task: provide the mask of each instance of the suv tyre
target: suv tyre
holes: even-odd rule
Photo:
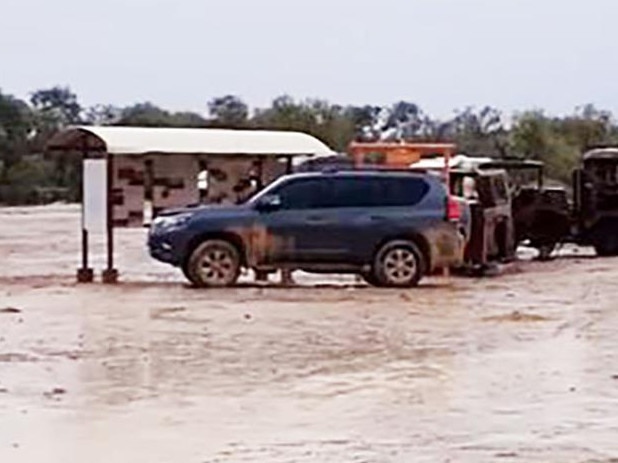
[[[379,286],[386,287],[398,287],[403,288],[416,286],[422,277],[424,272],[425,264],[422,254],[417,246],[413,242],[402,240],[387,242],[377,253],[374,260],[373,269],[373,279]]]
[[[221,240],[209,240],[200,244],[192,253],[183,269],[185,276],[197,287],[222,287],[233,286],[237,281],[240,274],[240,254],[237,248],[232,244],[227,241]]]

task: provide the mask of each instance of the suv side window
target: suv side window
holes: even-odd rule
[[[331,182],[331,191],[327,198],[327,207],[336,208],[354,208],[371,207],[376,206],[379,196],[379,187],[373,179],[362,177],[345,177],[341,178],[333,178]]]
[[[317,179],[299,179],[282,184],[276,193],[281,197],[282,209],[310,209],[323,207],[325,195],[324,181]]]
[[[381,197],[380,204],[383,206],[397,207],[408,206],[413,206],[419,203],[429,191],[429,185],[423,179],[411,177],[412,178],[396,178],[380,179],[381,187]]]
[[[429,190],[429,186],[422,178],[405,178],[389,177],[383,178],[358,176],[360,177],[334,178],[332,182],[332,191],[327,196],[327,207],[346,208],[381,207],[391,207],[412,206],[417,204],[422,200]]]

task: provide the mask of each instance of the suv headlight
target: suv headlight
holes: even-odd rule
[[[156,232],[165,231],[172,229],[179,228],[188,222],[193,214],[187,213],[181,214],[166,216],[160,216],[155,218],[152,224],[152,231]]]

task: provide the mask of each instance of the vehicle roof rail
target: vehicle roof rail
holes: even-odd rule
[[[611,143],[607,142],[609,143],[600,143],[590,144],[586,145],[585,150],[586,151],[588,151],[598,149],[618,149],[618,143],[615,142]]]

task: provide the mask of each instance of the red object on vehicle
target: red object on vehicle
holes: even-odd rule
[[[447,219],[450,221],[456,222],[460,220],[462,215],[461,205],[459,203],[453,196],[449,195],[447,199]]]

